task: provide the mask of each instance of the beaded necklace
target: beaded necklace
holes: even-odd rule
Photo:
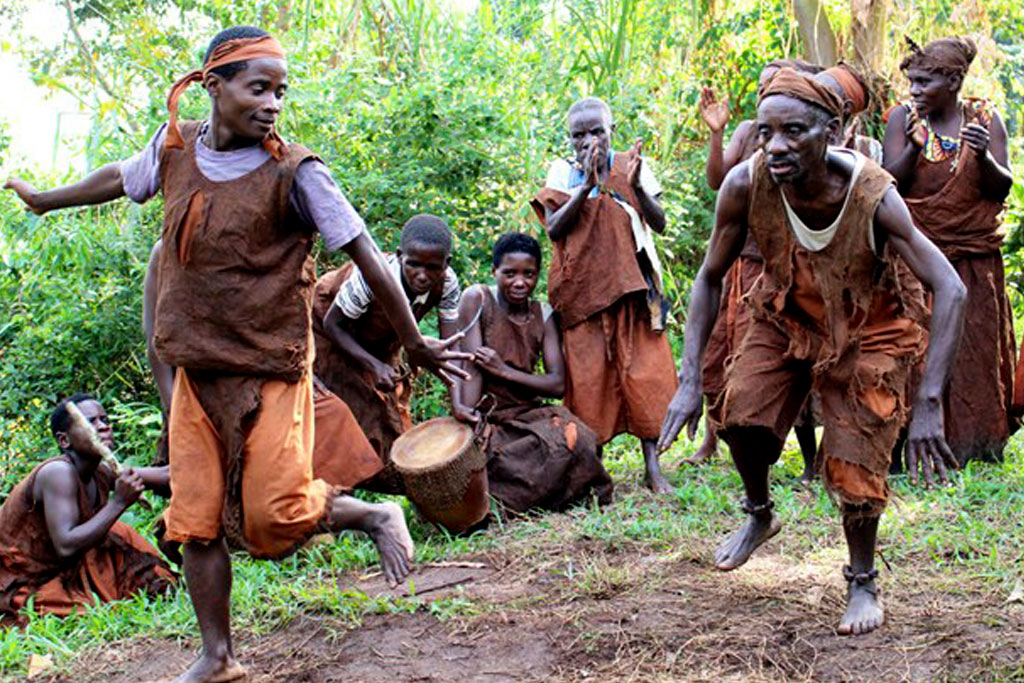
[[[924,117],[922,123],[926,136],[923,152],[925,159],[930,162],[938,162],[945,161],[956,156],[960,147],[960,142],[959,135],[953,136],[945,136],[934,130],[926,117]]]

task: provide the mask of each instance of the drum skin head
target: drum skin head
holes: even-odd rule
[[[393,445],[391,455],[392,461],[396,469],[409,473],[423,472],[437,469],[451,460],[460,456],[473,439],[473,429],[451,417],[441,417],[429,420],[402,434]]]

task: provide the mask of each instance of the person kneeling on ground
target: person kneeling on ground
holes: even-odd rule
[[[313,308],[313,326],[316,343],[315,372],[329,389],[347,404],[384,465],[381,474],[361,484],[361,488],[386,493],[405,494],[403,481],[391,465],[390,452],[395,439],[412,426],[410,410],[413,370],[404,366],[401,342],[382,302],[376,298],[356,264],[348,263],[323,275],[317,282]],[[455,333],[461,291],[457,277],[451,266],[452,235],[446,222],[435,215],[421,214],[412,217],[404,225],[396,253],[384,255],[386,266],[402,290],[417,322],[436,309],[439,333],[443,339]]]
[[[549,307],[531,298],[540,275],[541,251],[538,242],[527,234],[511,233],[500,236],[493,249],[493,272],[496,285],[477,284],[466,290],[459,308],[459,325],[468,328],[461,349],[474,355],[469,380],[456,382],[454,412],[458,419],[475,424],[484,419],[490,429],[487,443],[489,492],[508,509],[520,513],[535,508],[558,511],[593,496],[602,504],[611,502],[613,485],[601,462],[596,433],[564,406],[545,405],[542,398],[561,398],[564,392],[565,374],[560,331]],[[543,353],[545,372],[539,375],[534,372]]]
[[[916,290],[903,286],[893,263],[898,254],[934,296],[927,360],[909,428],[908,464],[912,482],[918,480],[914,466],[919,460],[930,484],[933,468],[945,482],[945,465],[957,465],[943,437],[942,398],[962,328],[965,288],[942,253],[917,230],[889,175],[863,155],[829,146],[829,137],[838,133],[843,103],[830,88],[790,69],[782,69],[760,94],[757,124],[763,149],[729,173],[720,195],[710,247],[691,294],[679,388],[671,403],[658,446],[666,449],[686,425],[692,439],[701,415],[701,359],[718,310],[724,275],[740,253],[749,231],[764,255],[765,271],[749,295],[753,313],[751,325],[727,372],[722,431],[744,484],[746,523],[716,551],[715,566],[723,571],[737,568],[781,528],[769,496],[768,474],[809,391],[821,396],[824,431],[820,469],[827,487],[840,503],[850,562],[843,570],[849,585],[847,610],[837,629],[842,634],[863,634],[881,626],[884,614],[877,595],[874,559],[878,521],[890,494],[886,479],[892,451],[908,410],[907,375],[922,356],[929,337],[915,314],[924,302],[911,300]]]
[[[117,477],[102,462],[102,455],[87,427],[72,420],[67,404],[73,402],[92,425],[101,443],[111,450],[114,446],[112,426],[102,405],[88,394],[77,394],[59,403],[50,418],[52,432],[60,448],[60,455],[42,462],[13,489],[0,511],[0,619],[19,623],[19,613],[31,599],[36,612],[63,616],[83,611],[89,605],[129,598],[136,593],[161,594],[176,583],[175,576],[155,547],[118,518],[139,498],[143,490],[167,488],[167,471],[156,468],[126,469]]]

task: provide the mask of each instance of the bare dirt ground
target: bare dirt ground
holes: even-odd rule
[[[582,541],[570,547],[533,548],[529,554],[499,553],[423,568],[415,578],[415,595],[424,603],[458,596],[473,605],[472,613],[440,620],[424,608],[412,614],[369,615],[356,630],[332,617],[306,614],[271,635],[236,634],[238,656],[250,668],[250,682],[288,681],[293,682],[476,681],[492,683],[514,681],[906,681],[1024,680],[1024,605],[1006,603],[1003,596],[983,594],[936,571],[929,575],[900,570],[882,573],[887,622],[881,631],[861,637],[838,637],[834,631],[845,589],[836,562],[794,560],[774,541],[746,566],[728,575],[714,571],[704,558]],[[82,654],[69,673],[51,681],[126,683],[169,681],[191,661],[193,650],[169,641],[133,640]],[[358,589],[371,596],[387,592],[379,578],[353,579]],[[398,589],[394,596],[409,595],[408,589]]]

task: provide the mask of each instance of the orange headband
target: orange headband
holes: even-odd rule
[[[170,90],[167,101],[169,119],[165,141],[165,147],[183,149],[184,141],[178,126],[177,118],[180,96],[191,84],[201,82],[213,69],[229,64],[253,59],[266,58],[286,59],[284,50],[275,38],[269,35],[253,38],[243,38],[226,41],[215,48],[201,69],[194,70],[177,81]],[[281,159],[284,153],[285,143],[273,129],[264,139],[263,143],[268,152],[276,159]]]
[[[758,105],[772,95],[783,95],[798,99],[822,108],[834,116],[841,117],[843,109],[843,103],[838,94],[830,87],[820,83],[807,74],[797,72],[790,68],[782,68],[767,82],[759,94]]]
[[[851,116],[864,111],[867,107],[868,101],[868,97],[867,93],[861,84],[853,74],[846,68],[842,64],[826,69],[824,73],[830,76],[837,81],[842,88],[847,98],[851,103]]]

